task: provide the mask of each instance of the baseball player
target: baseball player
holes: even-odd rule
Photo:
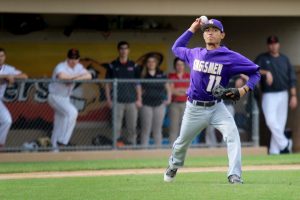
[[[79,62],[80,55],[78,49],[70,49],[67,54],[67,57],[66,61],[59,63],[55,68],[52,76],[53,82],[49,84],[49,89],[48,102],[54,110],[54,125],[52,134],[51,139],[52,146],[54,151],[58,151],[57,146],[64,146],[68,145],[70,139],[76,123],[78,112],[74,105],[70,101],[70,96],[74,87],[73,80],[84,80],[93,78],[91,75]],[[68,80],[71,82],[55,82],[55,80]]]
[[[229,164],[228,177],[229,183],[243,183],[241,176],[241,145],[238,131],[233,117],[226,108],[222,100],[216,97],[212,94],[213,90],[216,86],[227,86],[230,78],[235,75],[240,74],[246,74],[250,78],[243,87],[237,88],[232,88],[230,92],[226,93],[227,97],[237,100],[249,91],[253,89],[255,85],[260,79],[259,67],[243,56],[225,47],[220,44],[225,35],[222,23],[215,19],[211,19],[204,23],[198,17],[192,24],[188,30],[186,31],[177,39],[172,48],[173,54],[188,63],[191,69],[190,76],[190,85],[187,94],[188,98],[183,118],[179,137],[176,140],[173,145],[172,154],[169,160],[169,165],[164,174],[164,181],[169,182],[173,181],[177,172],[177,169],[183,166],[187,150],[190,144],[197,134],[209,125],[213,126],[221,132],[224,140],[227,144]],[[206,48],[196,48],[190,49],[186,47],[193,34],[201,28],[203,32],[203,37],[206,44]]]
[[[12,66],[5,64],[6,57],[6,53],[4,49],[0,47],[0,147],[4,147],[9,130],[12,123],[12,119],[10,114],[8,110],[2,101],[7,85],[10,84],[14,83],[15,79],[26,79],[27,75],[16,69]]]
[[[267,39],[268,52],[260,54],[254,62],[261,66],[261,70],[260,71],[262,75],[261,83],[262,97],[262,108],[266,121],[267,126],[271,132],[271,139],[270,143],[269,154],[275,155],[280,154],[290,153],[292,149],[292,141],[285,137],[284,132],[288,115],[288,104],[291,109],[296,109],[298,103],[296,86],[297,84],[297,80],[295,70],[291,64],[288,57],[281,53],[279,40],[277,36],[269,36]]]

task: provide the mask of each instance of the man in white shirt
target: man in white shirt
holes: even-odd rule
[[[56,151],[58,146],[65,146],[68,144],[75,126],[78,114],[78,112],[74,105],[71,103],[70,98],[74,85],[73,80],[84,80],[93,78],[91,75],[79,62],[80,55],[78,49],[70,49],[67,54],[67,59],[57,65],[54,71],[52,76],[53,82],[49,84],[49,89],[48,102],[54,110],[54,126],[51,139],[51,142],[55,151]],[[68,81],[70,82],[57,82],[57,80],[61,80]]]
[[[5,91],[8,85],[9,84],[13,84],[16,78],[17,79],[26,79],[27,75],[16,69],[12,66],[5,64],[6,57],[6,53],[4,49],[0,47],[0,148],[4,147],[8,133],[12,123],[12,119],[10,114],[8,110],[2,101]]]

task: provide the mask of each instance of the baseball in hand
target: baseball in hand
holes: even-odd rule
[[[205,24],[206,23],[208,22],[208,18],[205,16],[201,16],[200,18],[201,22]]]

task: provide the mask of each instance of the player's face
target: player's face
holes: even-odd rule
[[[204,38],[206,44],[210,44],[212,45],[216,44],[220,44],[222,39],[224,39],[225,35],[225,33],[222,33],[219,29],[212,27],[208,27],[210,28],[205,29],[203,34],[203,38]]]
[[[6,57],[5,52],[1,51],[0,54],[0,65],[3,65],[5,63]]]
[[[120,46],[119,51],[119,56],[122,57],[128,57],[130,50],[128,46],[128,45],[125,44],[125,45]]]
[[[274,54],[279,53],[280,45],[279,43],[271,43],[273,44],[268,44],[268,48],[269,52],[274,53]]]
[[[185,63],[183,61],[179,60],[178,60],[175,65],[176,72],[179,73],[183,73],[185,70]]]
[[[69,66],[73,68],[74,67],[79,63],[79,59],[68,59],[67,61]]]
[[[156,58],[149,57],[151,58],[148,58],[146,65],[148,70],[155,70],[157,67],[158,62]]]

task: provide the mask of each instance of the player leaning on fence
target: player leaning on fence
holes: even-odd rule
[[[0,47],[0,148],[4,146],[6,141],[7,135],[9,131],[10,127],[12,123],[12,119],[10,114],[8,110],[2,101],[6,88],[9,84],[13,84],[16,78],[17,79],[26,79],[27,75],[16,69],[12,66],[9,65],[5,63],[6,57],[6,53],[4,49]]]
[[[164,180],[169,183],[174,179],[178,168],[183,166],[187,150],[190,144],[197,134],[209,125],[213,126],[221,132],[224,140],[227,144],[229,162],[228,179],[229,183],[242,183],[241,176],[241,147],[239,135],[233,116],[229,113],[221,99],[216,98],[212,93],[213,89],[219,85],[226,87],[231,77],[238,74],[246,74],[249,78],[248,82],[242,88],[233,88],[226,96],[235,100],[244,95],[256,85],[260,78],[259,67],[243,56],[225,47],[220,44],[225,35],[222,23],[214,18],[205,23],[201,22],[200,18],[197,18],[192,24],[188,30],[186,31],[177,39],[172,48],[174,55],[188,63],[191,69],[190,76],[190,86],[187,93],[188,99],[181,127],[180,134],[174,143],[172,153],[169,160],[169,166],[164,175]],[[206,48],[196,48],[190,49],[186,47],[189,41],[192,37],[201,27],[206,45]]]
[[[80,55],[78,49],[70,49],[67,54],[67,59],[63,62],[59,63],[55,68],[53,73],[52,78],[54,82],[50,83],[49,88],[48,102],[54,110],[54,122],[52,134],[51,138],[51,142],[55,151],[58,151],[57,147],[62,146],[68,145],[75,127],[78,114],[77,110],[70,100],[70,96],[75,85],[73,82],[75,80],[84,80],[92,78],[91,74],[79,63]],[[57,82],[57,80],[67,81],[69,82]]]

